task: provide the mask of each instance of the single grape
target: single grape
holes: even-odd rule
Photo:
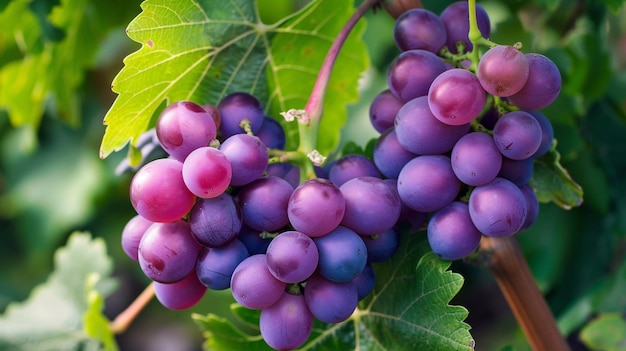
[[[191,308],[199,302],[206,293],[207,287],[201,284],[193,271],[181,280],[176,282],[167,284],[165,283],[154,282],[154,290],[155,296],[160,303],[168,309],[177,310],[183,310]]]
[[[278,280],[269,271],[265,254],[257,254],[249,257],[242,261],[234,271],[231,280],[231,291],[234,298],[237,302],[245,307],[252,309],[263,309],[273,305],[280,299],[284,292],[286,287],[285,283]]]
[[[509,102],[524,110],[538,110],[548,106],[555,100],[560,92],[562,82],[559,70],[552,60],[540,54],[533,53],[525,55],[529,63],[529,75],[522,89],[515,94],[508,97]]]
[[[190,101],[178,101],[166,107],[159,116],[156,123],[156,131],[158,140],[165,151],[170,155],[182,163],[190,152],[200,147],[208,146],[211,141],[216,138],[217,132],[215,123],[212,117],[202,106]]]
[[[501,97],[506,97],[519,92],[528,78],[529,72],[529,65],[526,56],[519,50],[512,46],[498,45],[488,50],[480,59],[478,66],[477,76],[483,88],[490,94]]]
[[[519,185],[519,187],[526,201],[526,216],[523,224],[520,230],[525,230],[531,227],[537,218],[539,211],[539,204],[537,196],[534,190],[527,184]]]
[[[417,157],[405,165],[399,175],[397,183],[398,193],[401,199],[407,206],[416,211],[423,212],[433,212],[448,205],[457,197],[461,187],[461,183],[455,175],[452,168],[450,158],[444,155],[426,155]]]
[[[389,88],[394,95],[404,102],[420,96],[424,96],[428,94],[428,90],[435,78],[447,69],[442,60],[434,54],[425,50],[411,50],[401,53],[392,63],[388,70],[387,80]]]
[[[296,349],[305,343],[311,333],[313,325],[313,317],[306,303],[303,295],[298,295],[285,292],[279,300],[271,306],[263,309],[260,314],[259,326],[262,337],[269,346],[277,350],[292,350]]]
[[[390,229],[380,233],[369,236],[361,236],[361,238],[364,242],[366,246],[368,254],[368,262],[376,263],[377,262],[384,262],[390,259],[398,250],[400,239],[399,233],[394,229]]]
[[[347,154],[336,161],[329,170],[328,179],[338,187],[342,186],[346,182],[351,179],[363,176],[381,177],[380,173],[373,161],[369,158],[363,155],[357,154]]]
[[[329,234],[319,237],[313,239],[318,249],[319,259],[319,265],[318,270],[327,279],[337,282],[347,282],[353,279],[361,273],[367,261],[367,249],[361,237],[353,231],[343,226],[339,226]]]
[[[262,142],[267,148],[272,149],[284,149],[286,144],[286,136],[284,131],[282,127],[278,121],[270,117],[265,116],[261,127],[259,131],[255,134]]]
[[[493,132],[493,139],[499,151],[505,156],[511,159],[520,160],[531,157],[538,149],[541,144],[542,138],[542,132],[538,120],[528,113],[523,111],[513,111],[505,114],[496,122]]]
[[[478,230],[485,235],[493,237],[501,237],[513,235],[519,231],[524,223],[526,216],[527,206],[525,198],[521,190],[514,184],[506,179],[497,177],[489,183],[475,188],[471,192],[469,200],[469,211],[472,221]]]
[[[350,281],[346,282],[338,282],[332,281],[318,274],[311,277],[307,282],[304,291],[304,296],[306,303],[314,317],[325,323],[337,323],[342,322],[349,318],[356,308],[358,303],[358,292],[355,284]]]
[[[542,138],[541,143],[538,149],[531,157],[534,158],[538,158],[546,154],[551,148],[554,137],[554,132],[553,127],[551,123],[547,117],[542,113],[538,111],[526,111],[531,115],[536,118],[540,125],[542,134]]]
[[[173,159],[156,159],[144,165],[134,176],[131,182],[130,189],[130,200],[133,207],[139,215],[153,222],[173,222],[183,217],[191,208],[196,200],[194,194],[189,191],[183,180],[183,164]]]
[[[434,13],[428,10],[421,8],[408,10],[398,17],[395,22],[393,33],[395,42],[400,50],[405,51],[415,49],[423,49],[437,54],[442,47],[446,44],[447,35],[446,30],[440,18]]]
[[[298,231],[312,237],[319,237],[327,234],[336,228],[341,222],[344,216],[346,206],[344,196],[337,186],[328,180],[320,178],[316,178],[304,182],[294,190],[290,198],[287,211],[289,220],[293,227]]]
[[[398,111],[404,103],[388,89],[386,89],[377,95],[372,101],[369,108],[369,118],[371,124],[377,132],[382,133],[393,126],[396,115]]]
[[[189,213],[189,224],[193,237],[201,244],[208,247],[216,247],[224,245],[230,242],[236,238],[242,226],[242,218],[241,211],[238,205],[229,193],[224,193],[217,197],[210,199],[199,199]]]
[[[435,254],[442,258],[450,261],[464,258],[476,250],[480,242],[482,235],[479,230],[475,227],[470,217],[468,205],[461,202],[455,201],[434,213],[429,221],[427,231],[428,240],[431,248]]]
[[[146,219],[140,215],[136,215],[128,221],[123,229],[121,237],[121,245],[123,250],[129,258],[135,261],[138,261],[138,251],[139,243],[142,237],[148,228],[153,222]]]
[[[249,183],[262,176],[266,169],[268,164],[268,153],[266,145],[257,137],[246,134],[236,134],[226,139],[219,148],[229,161],[232,168],[232,172],[230,185],[235,186],[241,186]]]
[[[229,185],[233,174],[230,162],[223,152],[213,147],[201,147],[191,152],[183,164],[182,171],[182,177],[186,186],[192,193],[201,198],[213,198],[218,196],[225,192]]]
[[[207,247],[203,248],[198,257],[196,265],[196,274],[201,283],[210,289],[215,290],[221,290],[229,288],[232,275],[237,266],[245,259],[249,257],[249,253],[245,245],[239,240],[234,240],[224,246],[211,248]]]
[[[286,283],[298,283],[304,281],[313,274],[317,267],[319,259],[318,249],[312,239],[306,235],[296,231],[287,231],[278,235],[272,240],[267,249],[267,262],[270,272],[278,279]]]
[[[486,94],[477,77],[472,73],[464,69],[456,68],[445,71],[440,74],[432,83],[428,92],[428,103],[433,115],[440,121],[446,124],[455,125],[461,125],[469,123],[481,113],[486,101]]]
[[[450,151],[458,140],[469,131],[470,127],[469,123],[461,125],[450,125],[442,122],[433,115],[428,104],[428,99],[425,95],[409,101],[399,110],[395,123],[395,129],[398,141],[406,150],[418,155],[429,155],[442,154]]]
[[[447,36],[446,44],[449,50],[453,53],[458,53],[457,47],[457,43],[461,42],[465,48],[465,51],[468,52],[472,50],[473,46],[468,36],[469,30],[469,9],[467,1],[458,1],[447,6],[440,15],[440,18],[443,23],[446,30]],[[487,13],[481,5],[476,4],[476,17],[478,28],[484,38],[489,38],[491,30],[489,17]]]
[[[513,160],[506,157],[502,157],[502,165],[498,177],[504,178],[512,182],[517,185],[525,184],[529,182],[532,176],[534,169],[534,164],[532,158],[528,158],[520,160]]]
[[[267,176],[258,179],[242,187],[238,194],[239,205],[242,211],[244,224],[252,228],[261,231],[275,231],[289,224],[288,211],[289,198],[295,189],[285,180],[275,176]]]
[[[241,134],[245,132],[241,125],[242,122],[247,121],[250,125],[252,133],[256,134],[262,126],[265,117],[262,106],[259,100],[250,94],[242,92],[236,92],[228,95],[221,100],[217,106],[221,118],[220,131],[223,138],[225,139],[235,134]]]
[[[373,291],[375,284],[375,273],[373,268],[371,264],[367,263],[365,267],[361,273],[355,278],[351,282],[356,286],[357,290],[358,299],[359,301],[366,297]]]
[[[474,186],[486,184],[495,178],[498,174],[501,168],[502,162],[502,156],[495,144],[492,137],[489,134],[480,132],[472,132],[464,136],[457,142],[452,151],[451,156],[451,163],[453,171],[459,180],[468,185]]]
[[[395,128],[394,126],[383,133],[378,139],[375,144],[373,152],[373,162],[380,172],[387,178],[397,178],[402,167],[417,155],[409,151],[399,143]]]
[[[384,181],[378,178],[365,176],[352,179],[348,181],[339,188],[345,200],[345,212],[341,224],[346,227],[351,229],[361,235],[371,235],[383,232],[393,227],[397,221],[400,215],[400,199],[397,192]]]
[[[154,223],[147,229],[140,242],[138,250],[138,260],[141,268],[145,275],[152,280],[164,283],[172,283],[181,280],[194,270],[197,257],[202,247],[192,238],[189,226],[186,222],[180,220],[175,222],[165,223]]]

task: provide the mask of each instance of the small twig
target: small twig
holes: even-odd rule
[[[565,351],[570,349],[559,332],[554,316],[537,285],[515,237],[511,236],[502,238],[484,237],[481,241],[480,250],[488,254],[487,265],[495,276],[496,281],[515,316],[531,347],[535,351]]]
[[[123,311],[111,322],[110,327],[111,332],[115,334],[120,334],[124,332],[130,325],[133,321],[145,307],[152,299],[155,295],[154,288],[154,283],[150,283],[138,297]]]

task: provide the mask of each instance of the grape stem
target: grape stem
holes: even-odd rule
[[[565,351],[570,350],[558,328],[554,317],[549,307],[537,285],[519,246],[517,240],[514,236],[497,238],[483,236],[480,245],[480,251],[487,255],[486,264],[494,275],[497,283],[526,337],[532,349],[538,351]]]
[[[298,150],[306,155],[315,150],[317,142],[317,137],[318,129],[323,113],[324,98],[333,67],[342,47],[350,33],[358,21],[370,8],[379,3],[380,0],[364,0],[355,11],[337,35],[328,51],[320,69],[310,96],[304,109],[308,117],[308,121],[305,123],[299,122],[299,128],[300,144]],[[308,178],[315,178],[314,172],[305,176]],[[312,170],[312,167],[306,170],[309,174]]]
[[[124,332],[130,325],[139,314],[152,299],[155,295],[154,288],[154,284],[153,282],[148,285],[138,297],[123,311],[110,323],[109,328],[113,334],[120,334]]]

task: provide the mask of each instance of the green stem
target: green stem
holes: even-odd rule
[[[470,59],[472,63],[470,69],[475,72],[479,61],[479,46],[483,38],[481,33],[478,27],[477,21],[476,10],[476,0],[468,0],[469,20],[469,28],[468,37],[472,45],[472,50],[469,54]]]

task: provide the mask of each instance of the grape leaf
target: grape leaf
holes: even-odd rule
[[[584,344],[592,350],[611,351],[626,351],[626,321],[620,313],[606,313],[599,316],[593,320],[581,330],[580,337]]]
[[[260,22],[253,0],[231,0],[226,4],[209,0],[191,1],[147,0],[142,5],[143,12],[129,24],[127,31],[131,39],[142,44],[141,48],[124,59],[125,66],[113,81],[112,88],[119,95],[105,116],[106,130],[102,141],[100,153],[103,158],[122,148],[129,142],[134,145],[141,134],[146,131],[164,103],[185,99],[204,104],[217,104],[222,97],[231,92],[242,91],[252,93],[264,103],[267,113],[274,117],[289,108],[302,108],[311,89],[317,70],[334,36],[353,10],[351,0],[324,0],[314,1],[297,13],[271,26]],[[342,111],[347,103],[354,100],[358,76],[367,61],[364,45],[353,34],[346,45],[344,54],[338,61],[329,90],[326,108],[333,116],[329,123],[335,123],[332,132],[321,126],[319,142],[328,148],[338,142],[337,132],[346,116]]]
[[[562,208],[566,209],[570,209],[581,205],[583,200],[583,189],[571,177],[566,169],[561,166],[560,161],[560,154],[555,150],[556,143],[554,143],[550,152],[538,159],[534,159],[534,170],[533,175],[529,183],[535,190],[539,201],[542,202],[553,202]]]
[[[102,296],[109,296],[115,285],[115,281],[110,278],[112,271],[112,260],[107,256],[104,242],[100,239],[91,239],[90,235],[85,233],[74,233],[70,237],[66,246],[55,252],[54,269],[46,282],[34,288],[27,301],[11,303],[0,318],[0,347],[15,350],[73,350],[80,346],[86,349],[97,349],[98,342],[89,338],[82,330],[82,315],[89,308],[91,303],[87,298],[89,290],[87,280],[90,275],[95,274],[102,277],[92,289]]]
[[[310,338],[299,350],[473,350],[474,342],[469,332],[469,325],[463,322],[469,312],[463,307],[449,305],[450,300],[457,294],[463,283],[463,277],[448,270],[450,262],[439,259],[430,250],[424,235],[406,235],[397,254],[389,261],[374,265],[378,279],[371,295],[361,302],[359,309],[346,321],[338,324],[324,324],[316,321]],[[207,338],[206,349],[218,351],[225,350],[244,350],[248,351],[269,350],[258,334],[259,312],[248,310],[236,304],[232,310],[237,319],[251,326],[255,333],[246,334],[225,320],[210,314],[206,316],[195,315]]]

